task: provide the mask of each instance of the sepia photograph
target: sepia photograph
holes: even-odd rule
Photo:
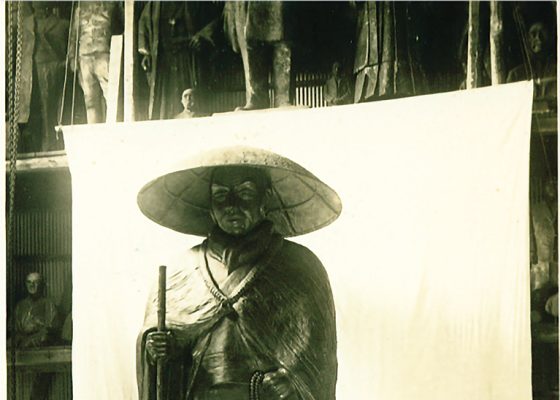
[[[554,1],[107,1],[18,1],[4,2],[5,40],[5,331],[3,391],[9,400],[327,400],[331,399],[428,400],[551,400],[559,398],[558,295],[557,5]]]

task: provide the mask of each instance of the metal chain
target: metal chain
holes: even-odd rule
[[[12,249],[13,233],[13,222],[15,199],[16,167],[19,136],[19,128],[18,124],[19,120],[20,102],[19,90],[21,83],[22,38],[22,14],[20,1],[18,0],[16,4],[17,21],[16,24],[16,43],[15,60],[13,60],[13,55],[9,67],[12,73],[8,76],[11,82],[9,96],[10,97],[9,134],[8,152],[9,160],[9,187],[8,210],[8,249]],[[15,77],[12,69],[15,61]],[[13,47],[13,32],[10,38]],[[14,23],[12,17],[10,23]],[[13,3],[11,3],[13,10]]]
[[[21,80],[22,38],[22,6],[19,0],[16,2],[11,1],[8,5],[8,122],[9,189],[8,196],[7,235],[7,259],[9,271],[13,274],[15,269],[14,252],[14,240],[13,236],[14,228],[14,217],[17,152],[19,135],[19,91]],[[15,400],[17,396],[17,386],[16,373],[12,369],[11,386],[12,384],[11,398]],[[12,345],[12,351],[10,355],[12,363],[12,368],[15,368],[15,349]],[[11,305],[13,306],[15,302],[15,292],[12,288],[11,293]],[[14,52],[14,28],[16,34],[15,55]],[[11,328],[13,334],[13,324]],[[13,284],[12,281],[7,284]],[[14,13],[16,17],[14,21]],[[16,320],[12,317],[12,321]]]
[[[14,85],[14,77],[13,75],[14,71],[13,67],[14,61],[14,46],[13,31],[14,21],[13,14],[14,10],[13,7],[13,3],[9,2],[8,5],[8,16],[7,14],[8,21],[8,39],[8,58],[7,63],[8,85],[7,89],[8,105],[8,140],[12,134],[12,130],[14,115],[13,103],[14,91],[13,89]]]

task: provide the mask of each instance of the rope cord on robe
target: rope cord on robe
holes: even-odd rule
[[[522,17],[519,5],[515,4],[513,11],[513,14],[522,51],[523,57],[524,55],[523,62],[525,67],[526,73],[528,77],[533,77],[532,65],[530,58],[530,49],[528,41],[526,34],[526,27]]]
[[[7,259],[9,270],[14,272],[15,264],[13,246],[15,195],[17,154],[19,137],[19,90],[21,78],[22,38],[22,6],[20,1],[8,3],[8,130],[9,180],[7,230]],[[15,400],[17,387],[16,374],[12,371],[11,384],[12,388],[11,393],[11,398]],[[15,347],[12,345],[10,354],[12,365],[15,366]],[[15,303],[15,291],[12,290],[10,296],[12,307]],[[14,332],[15,318],[11,318],[11,324],[10,328],[12,333]],[[14,57],[14,29],[16,34],[15,53]],[[16,18],[14,22],[14,11],[16,14]]]
[[[416,89],[415,74],[413,64],[413,58],[411,54],[411,45],[412,41],[408,39],[410,39],[410,21],[412,20],[410,15],[408,2],[405,6],[406,16],[406,30],[407,36],[406,34],[407,40],[407,55],[409,66],[411,78],[412,89],[413,95],[419,94]]]
[[[75,1],[72,1],[69,26],[68,33],[68,38],[66,54],[65,61],[65,70],[62,97],[57,129],[56,130],[56,135],[57,140],[59,139],[58,135],[60,130],[59,128],[62,123],[65,101],[67,84],[69,61],[69,53],[71,49],[71,43],[72,31],[74,23],[74,11]],[[71,124],[73,124],[74,111],[75,91],[77,68],[77,54],[76,52],[73,62],[74,62],[73,75],[72,109],[71,116]],[[76,49],[77,51],[78,39],[78,32],[76,32]],[[79,30],[79,24],[77,28]]]
[[[394,60],[393,64],[394,68],[393,75],[393,94],[397,94],[398,87],[397,86],[397,79],[399,71],[399,60],[398,53],[397,25],[396,17],[395,13],[396,13],[395,3],[391,2],[389,6],[391,7],[392,23],[393,46],[394,48]]]
[[[58,141],[59,127],[61,126],[64,112],[68,73],[69,60],[71,47],[72,31],[75,25],[76,35],[75,40],[73,61],[73,69],[72,96],[71,106],[70,125],[74,125],[74,114],[76,90],[76,85],[78,69],[78,52],[80,29],[80,24],[76,22],[79,18],[79,8],[75,9],[75,1],[72,1],[67,48],[65,62],[65,71],[60,111],[58,121],[58,125],[56,131],[57,139]]]
[[[236,293],[229,297],[223,293],[219,286],[212,276],[209,265],[207,253],[208,245],[206,241],[203,244],[203,251],[205,266],[208,277],[203,273],[201,274],[204,282],[213,297],[219,302],[222,309],[226,310],[227,314],[226,315],[231,318],[236,318],[237,314],[233,306],[252,286],[260,271],[264,270],[264,267],[272,257],[271,257],[258,265],[254,266],[247,276],[244,280],[244,284],[240,287]]]
[[[523,61],[528,79],[534,79],[530,55],[531,50],[529,44],[526,32],[526,26],[522,17],[519,5],[515,5],[513,12],[520,43],[524,57]],[[548,155],[546,146],[540,123],[539,116],[533,113],[533,116],[538,132],[547,171],[549,178],[554,176]]]

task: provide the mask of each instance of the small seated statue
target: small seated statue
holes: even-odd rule
[[[27,275],[25,283],[28,296],[19,302],[16,306],[14,318],[14,332],[13,342],[16,347],[25,348],[39,347],[45,345],[51,344],[54,338],[57,322],[57,310],[56,306],[52,300],[44,295],[44,286],[43,279],[40,273],[33,272]]]

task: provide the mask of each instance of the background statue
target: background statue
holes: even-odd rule
[[[331,73],[325,84],[324,91],[325,99],[327,106],[350,104],[353,98],[352,93],[351,83],[349,78],[342,69],[340,62],[334,62],[332,66]]]
[[[333,299],[327,275],[321,263],[309,249],[282,238],[315,230],[334,220],[341,211],[340,200],[334,191],[297,164],[276,154],[255,149],[232,148],[205,153],[187,169],[163,176],[149,183],[138,195],[139,207],[150,219],[180,232],[207,236],[206,241],[187,252],[183,268],[172,273],[167,281],[166,331],[155,331],[157,294],[149,300],[144,327],[138,342],[138,381],[141,400],[155,399],[155,362],[166,362],[165,399],[225,399],[232,400],[261,399],[334,399],[337,369],[335,315]],[[321,195],[309,197],[310,186]],[[173,193],[181,193],[181,198],[175,198]]]
[[[531,206],[531,220],[532,224],[531,237],[532,262],[531,271],[532,303],[533,319],[536,323],[544,316],[545,304],[550,296],[557,292],[558,287],[558,213],[557,192],[558,188],[556,179],[550,179],[545,182],[542,200]]]
[[[558,392],[558,213],[557,192],[558,188],[556,178],[550,178],[544,183],[542,200],[531,205],[531,262],[531,328],[533,375],[533,386],[537,391]]]
[[[33,272],[27,275],[25,283],[28,296],[16,305],[13,342],[15,346],[24,348],[35,347],[51,344],[55,338],[54,334],[57,327],[57,308],[53,301],[44,295],[44,285],[42,277],[38,272]]]
[[[148,75],[148,81],[150,89],[148,114],[150,119],[166,119],[175,117],[181,110],[179,100],[185,88],[196,88],[203,91],[206,85],[203,79],[204,60],[201,53],[210,51],[209,45],[214,46],[213,37],[219,16],[219,7],[209,2],[150,1],[145,6],[140,17],[138,29],[138,51],[142,56],[141,66]]]
[[[56,138],[55,127],[58,123],[64,83],[66,51],[69,25],[68,21],[56,15],[50,2],[35,1],[31,3],[22,3],[24,17],[22,21],[22,38],[21,79],[19,83],[20,103],[19,123],[30,123],[23,132],[23,151],[48,151],[62,148],[62,140]]]
[[[115,1],[82,1],[77,3],[73,17],[73,24],[70,35],[69,52],[69,64],[73,70],[77,67],[79,80],[83,91],[88,123],[97,123],[104,122],[106,117],[106,104],[108,92],[109,67],[111,38],[112,34],[120,31],[122,27],[122,3]]]
[[[356,76],[354,96],[354,102],[368,101],[378,97],[398,97],[421,94],[426,91],[426,78],[412,47],[417,39],[412,31],[414,27],[411,22],[411,16],[416,13],[408,13],[409,2],[371,1],[354,3],[358,9],[356,52],[354,66],[354,72]]]
[[[19,348],[34,348],[49,345],[55,342],[58,325],[58,317],[57,308],[53,301],[44,295],[44,283],[41,275],[37,272],[31,272],[26,278],[25,284],[28,296],[17,304],[12,325],[14,329],[11,340],[13,345]],[[30,398],[34,400],[47,400],[52,379],[52,373],[37,373],[32,375],[31,393]]]
[[[199,112],[200,107],[199,102],[198,90],[189,88],[184,90],[182,94],[181,103],[184,107],[183,111],[175,116],[175,119],[185,119],[201,117],[211,115]]]
[[[63,343],[70,344],[72,343],[73,331],[73,326],[72,313],[70,312],[66,317],[64,320],[61,331],[61,335],[60,336]]]
[[[285,21],[286,7],[285,3],[281,1],[254,2],[250,1],[229,1],[225,3],[224,13],[226,34],[234,51],[241,54],[244,68],[246,95],[246,105],[240,109],[248,110],[266,108],[270,106],[268,91],[268,77],[271,72],[274,92],[274,105],[278,107],[290,105],[291,65],[291,47],[288,41],[289,30]]]
[[[534,22],[529,28],[527,42],[527,50],[529,61],[514,68],[508,73],[507,82],[511,82],[530,79],[539,80],[546,78],[556,78],[557,69],[556,66],[556,59],[554,49],[555,45],[553,37],[551,37],[548,27],[542,22]],[[536,88],[535,97],[547,96],[556,96],[557,85],[555,81]]]

